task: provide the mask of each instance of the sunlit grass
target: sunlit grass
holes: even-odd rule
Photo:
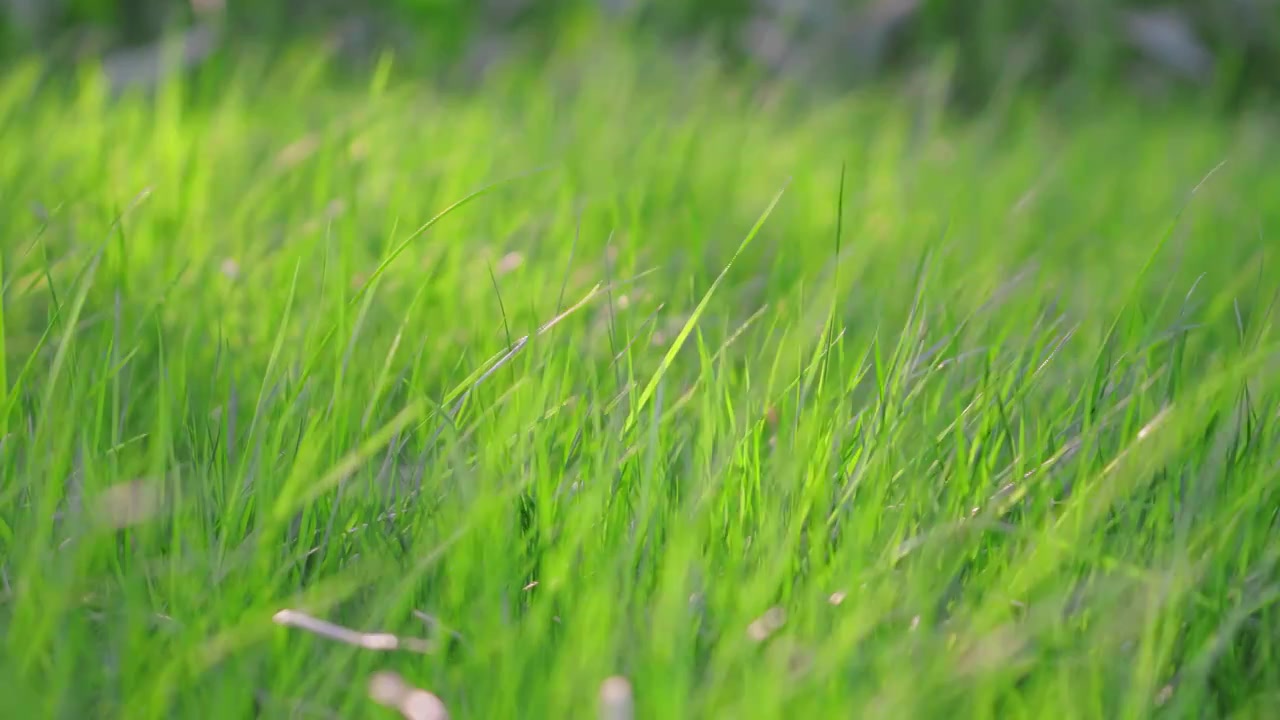
[[[927,95],[851,98],[801,110],[700,70],[598,54],[586,62],[506,72],[475,93],[447,96],[380,72],[368,88],[325,84],[325,71],[289,65],[270,73],[246,60],[214,79],[113,99],[91,74],[66,91],[13,69],[0,86],[4,386],[0,456],[0,676],[5,705],[32,717],[389,717],[404,682],[433,692],[456,717],[581,717],[614,712],[627,685],[638,717],[1260,717],[1279,700],[1278,382],[1273,235],[1280,226],[1280,186],[1266,121],[1147,114],[1122,103],[1064,118],[1024,104],[966,123],[940,121]]]

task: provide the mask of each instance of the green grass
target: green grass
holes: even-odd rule
[[[449,96],[383,72],[363,87],[329,83],[324,67],[239,61],[219,77],[112,100],[96,76],[34,90],[36,69],[11,69],[0,84],[3,389],[0,408],[0,695],[25,717],[391,717],[365,691],[371,673],[391,669],[441,697],[455,717],[593,717],[604,678],[628,677],[638,718],[920,717],[1025,718],[1262,717],[1280,701],[1280,422],[1274,236],[1280,229],[1280,187],[1269,119],[1147,112],[1124,102],[1059,114],[1020,99],[975,122],[940,119],[926,94],[862,95],[798,109],[782,94],[754,93],[696,67],[598,53],[590,62],[503,72],[476,93]],[[272,622],[288,607],[358,630],[433,640],[431,652],[363,650]]]

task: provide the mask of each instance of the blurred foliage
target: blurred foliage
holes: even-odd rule
[[[712,46],[726,61],[798,77],[808,84],[846,84],[889,75],[893,70],[943,62],[953,71],[953,92],[961,99],[985,99],[1014,83],[1075,83],[1082,88],[1126,81],[1147,92],[1184,88],[1232,101],[1270,95],[1280,86],[1280,0],[784,0],[0,0],[0,51],[5,55],[33,50],[55,56],[147,44],[170,30],[215,21],[228,39],[274,42],[304,34],[340,39],[344,49],[358,56],[391,45],[401,57],[434,64],[474,58],[477,46],[499,56],[516,45],[523,51],[553,48],[567,22],[585,17],[622,23],[630,30],[676,43],[695,41]]]

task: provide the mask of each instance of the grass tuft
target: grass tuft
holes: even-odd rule
[[[1121,100],[1075,117],[1050,116],[1013,97],[997,134],[986,120],[916,122],[929,100],[863,94],[795,110],[712,74],[621,51],[539,69],[503,68],[465,97],[432,92],[378,74],[372,89],[228,67],[224,78],[111,99],[94,76],[29,94],[20,76],[1,80],[0,243],[0,696],[30,717],[574,717],[1262,717],[1280,688],[1280,373],[1270,236],[1280,224],[1280,189],[1267,122],[1171,111],[1155,119]]]

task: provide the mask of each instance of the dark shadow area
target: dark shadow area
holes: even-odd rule
[[[1043,2],[1036,0],[799,0],[425,0],[5,0],[0,7],[0,55],[10,58],[34,53],[58,65],[102,57],[115,82],[127,85],[149,82],[159,74],[164,38],[176,40],[178,64],[188,68],[242,47],[283,48],[304,40],[332,50],[345,66],[369,64],[387,49],[425,78],[466,82],[498,62],[537,62],[573,38],[607,27],[671,47],[673,52],[692,45],[709,50],[731,68],[782,77],[806,87],[842,90],[870,83],[894,83],[904,70],[940,65],[950,72],[952,104],[977,107],[1017,86],[1067,90],[1077,96],[1115,88],[1158,98],[1182,96],[1228,108],[1270,99],[1280,83],[1280,4],[1264,0],[1185,0],[1181,2],[1070,0]]]

